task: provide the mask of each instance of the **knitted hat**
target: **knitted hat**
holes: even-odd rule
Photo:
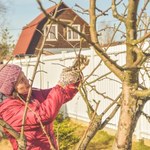
[[[4,94],[5,95],[11,95],[14,89],[14,87],[18,78],[19,75],[22,69],[18,66],[13,64],[8,64],[6,65],[0,65],[0,92]]]

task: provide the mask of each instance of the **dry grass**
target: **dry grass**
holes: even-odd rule
[[[113,135],[109,135],[108,132],[104,131],[98,131],[97,133],[88,146],[87,150],[112,150],[112,145],[114,138],[114,136]],[[75,132],[76,135],[80,137],[82,137],[83,134],[87,127],[87,126],[84,125],[80,123],[78,123],[76,124],[73,120],[73,122],[71,121],[72,126],[76,126],[78,127],[76,131]],[[145,145],[143,141],[139,142],[133,142],[133,146],[132,150],[150,150],[150,147]],[[0,150],[12,150],[11,146],[8,140],[5,139],[0,141]]]
[[[114,131],[106,130],[100,130],[102,131],[98,131],[94,138],[92,139],[87,148],[87,150],[112,150],[112,146],[114,139],[114,135],[113,137]],[[74,134],[76,134],[80,137],[82,136],[87,127],[87,124],[82,124],[82,122],[76,122],[74,119],[72,122],[73,126],[74,125],[78,124],[79,128],[78,126],[76,133]],[[150,150],[150,146],[144,145],[145,141],[136,142],[134,141],[132,146],[132,150]],[[150,140],[148,140],[146,144],[149,143],[150,143]],[[109,134],[107,133],[111,133],[111,135]]]
[[[9,141],[5,139],[4,139],[0,141],[0,150],[12,150],[12,147]]]

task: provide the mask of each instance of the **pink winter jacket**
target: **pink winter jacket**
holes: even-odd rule
[[[25,130],[25,134],[27,141],[27,150],[50,150],[50,145],[46,136],[43,132],[39,123],[39,119],[40,117],[40,121],[44,124],[45,128],[45,129],[50,137],[53,144],[56,149],[57,149],[57,143],[54,134],[53,126],[53,122],[57,115],[61,106],[66,102],[70,100],[74,97],[77,92],[77,84],[71,84],[64,88],[58,85],[50,89],[44,90],[33,90],[31,99],[32,99],[30,103],[29,102],[29,107],[34,111],[28,110],[26,119]],[[21,100],[17,99],[12,99],[8,98],[1,103],[0,104],[0,118],[7,122],[10,125],[18,132],[20,132],[21,128],[22,119],[24,111],[25,105]],[[14,150],[18,150],[18,145],[16,141],[13,137],[8,134],[8,138],[9,138]],[[34,114],[33,111],[36,113],[37,115]]]

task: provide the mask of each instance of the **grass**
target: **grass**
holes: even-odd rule
[[[133,142],[132,149],[135,150],[150,150],[150,147],[145,145],[144,144],[143,140],[142,142]]]
[[[98,131],[94,138],[92,139],[87,148],[87,150],[112,150],[112,146],[114,138],[114,136],[110,135],[105,131],[101,130],[103,131]],[[82,137],[83,134],[87,127],[87,126],[84,125],[80,123],[75,123],[75,122],[68,119],[66,120],[61,124],[60,123],[60,127],[61,125],[67,128],[71,128],[76,130],[72,133],[79,138]],[[150,147],[145,145],[143,141],[139,141],[141,142],[133,142],[133,145],[132,150],[150,150]],[[0,150],[12,150],[12,149],[9,142],[5,139],[4,139],[0,141]],[[74,144],[73,147],[66,149],[64,150],[73,150]],[[67,142],[70,142],[68,140],[67,140]],[[65,125],[68,124],[68,126]],[[68,144],[70,143],[68,143],[66,143]],[[70,140],[71,142],[71,139]]]
[[[99,131],[91,141],[89,144],[89,145],[87,149],[88,150],[97,150],[95,149],[100,150],[104,150],[102,149],[107,150],[111,149],[114,137],[110,135],[105,131]]]
[[[6,139],[2,139],[0,142],[0,150],[12,150],[12,148],[10,142]]]
[[[105,131],[98,131],[98,132],[92,140],[89,145],[87,149],[88,150],[112,150],[112,143],[113,145],[114,136],[110,135]],[[144,142],[133,142],[132,149],[133,150],[150,150],[150,147],[145,145],[144,146]]]
[[[103,130],[99,130],[101,131],[98,131],[94,137],[90,142],[87,148],[87,150],[112,150],[112,145],[114,140],[114,136],[111,135],[107,132]],[[84,125],[80,123],[76,123],[75,121],[68,121],[71,122],[72,126],[79,126],[76,129],[75,133],[74,134],[79,137],[82,137],[83,134],[87,127],[87,126]],[[132,149],[133,150],[150,150],[150,147],[145,145],[143,141],[139,141],[141,142],[133,142]]]

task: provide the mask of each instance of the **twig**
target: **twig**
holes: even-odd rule
[[[20,134],[12,128],[9,124],[4,121],[5,120],[0,119],[0,126],[2,126],[9,134],[15,138],[18,143],[19,149],[21,150],[25,150],[26,146],[26,140],[24,137],[23,145],[19,142],[20,140]]]
[[[43,48],[47,37],[50,30],[50,27],[46,34],[47,35],[43,37],[43,40],[41,45],[40,48],[37,58],[37,59],[34,69],[31,81],[31,86],[28,93],[26,101],[25,106],[23,117],[21,131],[20,138],[23,142],[24,138],[24,131],[26,119],[27,111],[28,111],[28,107],[32,91],[32,87],[35,76],[37,71],[38,65],[40,61],[41,54],[43,53]],[[57,8],[59,7],[59,4],[56,8],[55,12],[53,16],[54,17],[55,17],[57,12]],[[49,20],[46,22],[52,24],[52,22],[53,21]],[[53,143],[52,146],[51,144],[52,150],[55,150],[54,146],[53,148]],[[38,3],[40,3],[40,0],[37,0]]]
[[[150,124],[150,116],[142,111],[141,113],[144,117],[145,115],[145,117],[148,121]]]
[[[37,118],[42,129],[44,134],[45,134],[51,146],[53,146],[52,142],[49,135],[48,135],[42,122],[41,121],[41,120],[38,114],[34,111],[28,106],[27,106],[29,110],[33,112],[33,113],[36,117]],[[25,104],[25,101],[18,95],[17,95],[24,104]]]

